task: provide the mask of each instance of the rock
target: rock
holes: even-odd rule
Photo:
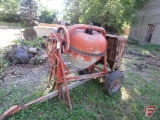
[[[0,79],[4,79],[2,78],[6,77],[6,74],[2,74],[1,76],[0,74]]]
[[[15,76],[20,77],[24,74],[24,71],[20,70],[16,70],[14,73]]]
[[[23,32],[23,37],[27,40],[34,40],[37,36],[37,35],[36,31],[32,28],[27,28],[29,29],[25,29]]]
[[[13,65],[14,64],[28,64],[30,59],[28,55],[27,54],[19,53],[17,54],[15,54],[12,58]]]
[[[30,59],[29,63],[33,65],[36,65],[37,61],[36,63],[36,57],[34,57]]]
[[[4,58],[10,62],[12,64],[25,64],[29,63],[29,60],[33,57],[35,56],[33,54],[28,52],[28,51],[25,47],[15,46],[17,47],[12,47],[12,49],[8,51],[4,57]]]
[[[42,54],[41,57],[43,61],[44,62],[42,63],[47,62],[48,59],[46,54]]]
[[[30,47],[29,49],[28,47],[28,52],[36,54],[37,52],[37,48]]]
[[[33,58],[35,55],[35,54],[28,52],[28,54],[29,58]]]
[[[30,63],[34,65],[42,64],[46,62],[47,62],[47,55],[45,54],[43,54],[39,56],[36,55],[34,58],[31,58]]]

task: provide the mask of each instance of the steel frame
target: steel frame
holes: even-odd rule
[[[67,77],[67,75],[71,73],[70,69],[67,66],[62,59],[63,49],[63,41],[61,37],[60,33],[55,33],[57,34],[52,33],[49,38],[49,40],[47,43],[47,49],[48,59],[51,65],[50,70],[49,82],[51,82],[54,75],[54,83],[53,88],[55,87],[56,90],[58,90],[58,94],[59,98],[60,98],[65,102],[64,92],[62,88],[62,84],[64,84],[68,103],[69,109],[72,110],[71,100],[70,95],[68,88],[68,82],[75,81],[82,81],[86,79],[90,79],[94,78],[95,79],[99,77],[104,77],[108,73],[106,59],[107,59],[107,55],[106,53],[103,57],[104,61],[103,65],[103,69],[99,67],[95,64],[92,65],[87,68],[90,72],[91,74],[82,75],[78,75],[73,77]],[[101,72],[96,72],[95,69],[97,69]],[[51,48],[50,52],[49,49],[49,48]]]

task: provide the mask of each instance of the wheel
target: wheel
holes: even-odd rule
[[[107,95],[111,95],[119,91],[123,82],[124,78],[124,76],[122,72],[118,71],[114,71],[108,75],[107,76],[105,82],[105,91]]]

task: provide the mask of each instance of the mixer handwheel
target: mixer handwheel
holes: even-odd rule
[[[49,60],[50,64],[55,64],[55,58],[56,60],[55,55],[56,54],[54,54],[56,50],[57,42],[55,38],[54,37],[53,35],[51,39],[48,39],[46,47],[46,53],[48,57],[48,62]]]
[[[59,27],[57,31],[57,33],[61,34],[60,35],[61,41],[62,39],[62,44],[64,48],[63,47],[64,51],[62,52],[67,53],[68,53],[69,48],[70,44],[70,39],[69,34],[67,28],[63,27]]]

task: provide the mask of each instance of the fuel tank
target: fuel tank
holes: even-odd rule
[[[73,25],[69,30],[70,42],[70,46],[68,52],[68,60],[74,65],[80,68],[86,68],[90,66],[96,62],[101,59],[101,57],[105,55],[106,53],[106,46],[105,31],[103,28],[97,27],[92,26],[92,28],[88,28],[90,27],[85,25],[86,26],[80,25],[79,26]],[[87,30],[89,30],[92,32],[87,32]]]

